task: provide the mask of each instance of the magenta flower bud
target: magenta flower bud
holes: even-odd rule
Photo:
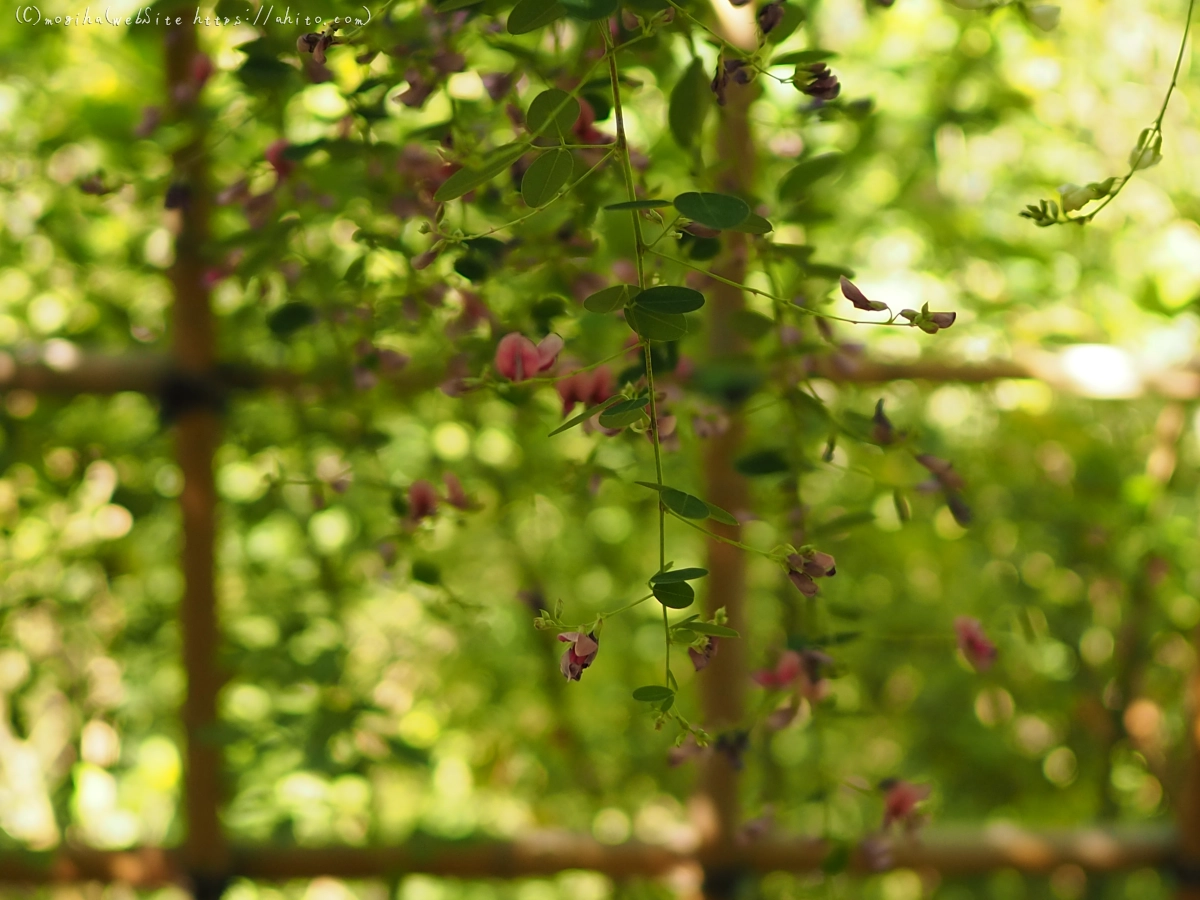
[[[435,489],[429,481],[421,479],[413,482],[409,489],[408,495],[409,515],[412,520],[418,522],[424,518],[434,515],[437,509],[438,497]]]
[[[861,290],[843,275],[840,280],[841,290],[845,298],[851,301],[855,308],[866,311],[884,311],[888,309],[887,305],[879,301],[873,301],[868,299]]]
[[[875,442],[882,445],[889,445],[895,441],[895,429],[883,410],[884,402],[881,398],[877,403],[873,419],[872,437]]]
[[[915,785],[899,779],[887,779],[879,785],[884,792],[884,808],[883,828],[887,829],[892,823],[902,823],[908,831],[913,831],[920,824],[921,816],[916,810],[916,805],[930,796],[931,788],[927,785]]]
[[[821,102],[831,101],[840,94],[840,84],[837,78],[824,63],[816,63],[808,66],[809,80],[807,84],[799,88],[802,92],[811,96]],[[799,77],[799,68],[796,75]]]
[[[449,504],[461,510],[467,510],[472,508],[473,504],[466,494],[458,477],[453,472],[447,471],[443,474],[443,480],[446,487],[446,499]]]
[[[976,619],[964,616],[956,618],[955,627],[959,648],[970,663],[978,671],[984,671],[991,667],[997,655],[997,648],[987,637],[980,622]]]
[[[939,328],[948,328],[952,326],[956,319],[956,313],[952,312],[933,312],[928,314],[929,320]]]

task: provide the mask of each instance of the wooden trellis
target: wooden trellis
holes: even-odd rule
[[[592,870],[618,878],[666,875],[682,867],[703,871],[706,895],[727,896],[738,875],[818,870],[829,849],[819,840],[770,838],[739,842],[735,774],[730,766],[711,763],[702,770],[698,793],[700,840],[689,849],[632,843],[610,847],[585,836],[541,832],[519,840],[369,848],[340,847],[292,849],[229,845],[220,826],[220,750],[199,736],[216,724],[219,681],[216,665],[218,638],[214,576],[215,493],[212,460],[219,443],[219,414],[211,400],[232,389],[256,390],[297,385],[291,373],[235,370],[217,365],[214,322],[203,274],[210,199],[202,115],[196,115],[197,96],[176,89],[190,79],[189,63],[196,51],[196,30],[187,23],[168,32],[165,73],[174,117],[188,121],[194,139],[174,154],[175,180],[188,186],[170,277],[174,288],[173,351],[169,357],[82,358],[53,366],[0,356],[0,389],[67,394],[136,391],[159,397],[174,392],[189,399],[176,420],[176,454],[183,474],[181,570],[186,580],[180,615],[187,688],[182,714],[186,739],[184,793],[186,838],[182,848],[108,852],[69,847],[46,854],[0,853],[0,882],[38,884],[93,880],[147,887],[181,883],[201,898],[216,898],[233,877],[276,880],[329,876],[353,879],[393,878],[410,872],[471,879],[544,876],[570,869]],[[1193,760],[1179,798],[1179,827],[1099,828],[1040,833],[1010,827],[953,831],[930,829],[918,841],[898,842],[892,848],[893,865],[951,875],[978,874],[1004,868],[1043,874],[1070,864],[1095,873],[1151,866],[1172,869],[1178,877],[1180,898],[1200,898],[1200,719],[1194,716],[1187,735]],[[996,362],[971,366],[925,362],[907,365],[848,359],[821,362],[815,374],[835,382],[882,382],[904,379],[976,383],[1047,375],[1039,363]],[[735,721],[742,710],[737,687],[747,682],[745,657],[733,649],[713,660],[717,676],[701,680],[705,713],[712,721]],[[726,438],[711,442],[706,466],[709,495],[725,507],[737,509],[738,482],[728,476],[738,434],[736,422]],[[722,544],[711,544],[708,564],[714,584],[724,583],[723,599],[741,594],[741,561]],[[1200,396],[1200,371],[1182,370],[1156,376],[1149,387],[1175,400]],[[714,292],[712,315],[726,315],[739,299],[720,285]],[[857,849],[849,861],[851,871],[869,872],[869,858]],[[738,140],[737,111],[722,140]],[[716,341],[727,341],[730,329],[712,328]],[[733,349],[718,344],[711,348],[716,355]],[[735,603],[729,610],[735,621],[742,611]],[[1200,693],[1200,674],[1191,690]]]

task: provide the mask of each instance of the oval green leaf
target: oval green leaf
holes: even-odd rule
[[[842,162],[843,154],[836,152],[832,152],[813,157],[798,164],[785,175],[778,187],[778,195],[781,200],[799,200],[805,189],[818,180],[832,174]]]
[[[626,321],[634,332],[647,339],[662,341],[673,341],[681,339],[687,332],[687,325],[683,315],[676,313],[662,313],[651,309],[639,308],[636,304],[626,309],[625,313]]]
[[[570,429],[576,426],[618,402],[620,398],[615,396],[594,406],[590,407],[583,412],[573,417],[559,426],[548,435],[553,436]]]
[[[785,53],[773,58],[769,64],[771,66],[782,66],[807,65],[838,57],[836,52],[820,49],[807,50]]]
[[[580,113],[579,101],[561,89],[553,88],[542,92],[530,103],[526,118],[526,124],[531,134],[538,135],[545,133],[546,136],[564,138],[570,133]]]
[[[686,150],[691,148],[701,133],[713,98],[710,86],[710,78],[702,61],[696,58],[676,84],[671,93],[668,110],[668,126],[677,144]]]
[[[451,175],[435,192],[434,199],[438,202],[447,202],[461,197],[500,174],[525,152],[528,147],[524,144],[510,144],[500,148],[492,154],[480,167],[473,169],[463,168]]]
[[[776,450],[761,450],[742,456],[734,462],[734,469],[742,475],[751,476],[761,476],[788,472],[791,467],[782,453]]]
[[[299,302],[288,302],[276,309],[268,316],[267,323],[270,330],[277,338],[287,338],[300,329],[313,323],[316,319],[316,312],[310,304]]]
[[[690,288],[672,285],[664,285],[646,289],[637,295],[635,303],[639,311],[650,311],[669,314],[682,314],[700,309],[706,303],[703,294]]]
[[[751,214],[750,207],[740,198],[730,195],[707,192],[687,192],[676,197],[673,202],[677,210],[683,215],[699,223],[715,229],[730,229],[744,222]]]
[[[652,591],[654,596],[662,605],[671,609],[684,609],[692,605],[695,599],[695,593],[692,587],[684,581],[675,583],[653,584]]]
[[[661,493],[662,502],[670,510],[683,518],[694,519],[706,519],[710,514],[710,510],[706,503],[693,495],[674,489],[664,489]]]
[[[549,203],[569,181],[574,165],[574,159],[570,151],[561,148],[557,148],[544,153],[535,160],[522,178],[521,187],[522,197],[528,207],[537,208]]]
[[[591,312],[600,314],[609,313],[624,307],[638,293],[638,289],[635,285],[621,284],[606,288],[587,297],[584,302],[584,308]]]
[[[633,692],[634,699],[647,702],[659,702],[674,696],[674,692],[668,687],[657,685],[649,685],[640,687]]]
[[[627,210],[634,210],[664,208],[672,205],[671,201],[659,199],[644,199],[638,200],[626,201],[608,205],[603,208],[608,211]]]
[[[649,401],[649,397],[643,396],[636,398],[621,401],[612,405],[601,414],[599,421],[602,426],[608,428],[621,428],[633,424],[646,418],[645,407]]]
[[[704,577],[708,574],[708,570],[698,567],[690,567],[659,572],[653,576],[650,580],[652,584],[659,584],[690,581]]]
[[[509,15],[507,22],[507,30],[509,34],[518,35],[531,32],[561,18],[566,15],[566,10],[558,0],[520,0]]]
[[[741,224],[731,229],[738,232],[758,235],[773,232],[773,225],[765,218],[752,212]]]
[[[707,503],[708,509],[708,517],[716,521],[728,525],[737,526],[741,523],[731,514],[727,511],[710,503]]]

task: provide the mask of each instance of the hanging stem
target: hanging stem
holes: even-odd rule
[[[621,161],[628,201],[636,200],[635,185],[624,122],[617,63],[612,40],[606,20],[600,26],[607,53],[617,137],[616,152]],[[651,423],[650,433],[654,451],[656,481],[661,499],[663,474],[657,404],[650,340],[643,337],[642,342],[646,371]],[[643,235],[639,211],[634,208],[631,212],[634,235],[638,287],[643,291],[646,287],[644,261],[646,246]],[[662,608],[665,644],[664,684],[669,688],[672,681],[670,666],[670,629],[667,607]],[[659,499],[659,572],[665,568],[665,526],[666,508]]]

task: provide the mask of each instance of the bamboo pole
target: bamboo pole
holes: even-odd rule
[[[214,576],[214,555],[216,499],[212,462],[219,439],[219,413],[210,405],[199,404],[177,411],[176,454],[185,481],[180,500],[183,538],[181,567],[185,586],[180,610],[183,663],[188,681],[182,716],[186,739],[184,797],[187,831],[183,858],[197,900],[220,896],[228,863],[228,852],[219,820],[221,761],[219,748],[210,736],[217,722],[217,697],[221,682],[217,668],[218,628]],[[173,153],[174,205],[178,213],[174,261],[169,273],[174,295],[172,314],[172,356],[179,373],[200,380],[210,378],[216,362],[215,324],[203,275],[208,237],[209,197],[205,117],[199,103],[203,80],[197,80],[198,36],[189,16],[167,32],[165,43],[169,117],[183,128],[187,136]]]
[[[634,842],[615,846],[602,844],[587,836],[543,832],[512,841],[467,842],[426,840],[406,846],[366,848],[336,847],[289,848],[242,846],[230,848],[227,875],[263,881],[321,878],[368,879],[415,874],[464,879],[502,879],[550,876],[566,870],[587,870],[615,877],[655,877],[667,875],[681,866],[717,864],[760,874],[775,871],[800,873],[818,870],[830,850],[824,842],[805,839],[769,838],[716,851],[700,847],[694,852]],[[1089,828],[1067,831],[1030,831],[1007,825],[978,829],[932,828],[913,841],[895,843],[891,852],[896,868],[933,869],[946,876],[971,876],[1006,868],[1032,874],[1047,874],[1064,865],[1076,865],[1090,872],[1109,872],[1168,865],[1177,857],[1177,837],[1169,826],[1143,825],[1124,828]],[[111,852],[73,848],[53,854],[0,853],[0,883],[33,885],[58,884],[88,881],[119,883],[138,888],[152,888],[174,883],[190,872],[184,852],[149,848]],[[850,871],[862,875],[872,871],[861,852],[851,856]]]
[[[744,717],[745,696],[749,673],[746,645],[748,626],[745,607],[746,560],[741,550],[716,540],[707,540],[707,612],[724,607],[729,626],[741,633],[742,640],[722,641],[719,650],[699,679],[704,725],[715,737],[737,743]],[[704,895],[712,900],[734,896],[743,867],[735,842],[741,819],[737,749],[731,753],[710,753],[704,758],[692,802],[693,819],[699,830],[703,849]],[[744,283],[749,242],[745,234],[728,233],[724,251],[714,270],[724,281],[711,280],[707,287],[708,358],[718,364],[735,359],[747,349],[734,324],[736,315],[744,308],[743,291],[727,282]],[[716,156],[725,165],[718,179],[720,191],[743,196],[752,196],[756,152],[749,119],[749,106],[760,87],[730,85],[725,106],[719,109]],[[750,507],[747,481],[734,470],[734,462],[740,452],[745,424],[739,401],[732,398],[728,429],[705,442],[703,461],[706,499],[735,514]],[[739,9],[715,3],[727,39],[750,45],[757,34],[752,4]],[[714,532],[736,540],[739,527],[717,523]]]

